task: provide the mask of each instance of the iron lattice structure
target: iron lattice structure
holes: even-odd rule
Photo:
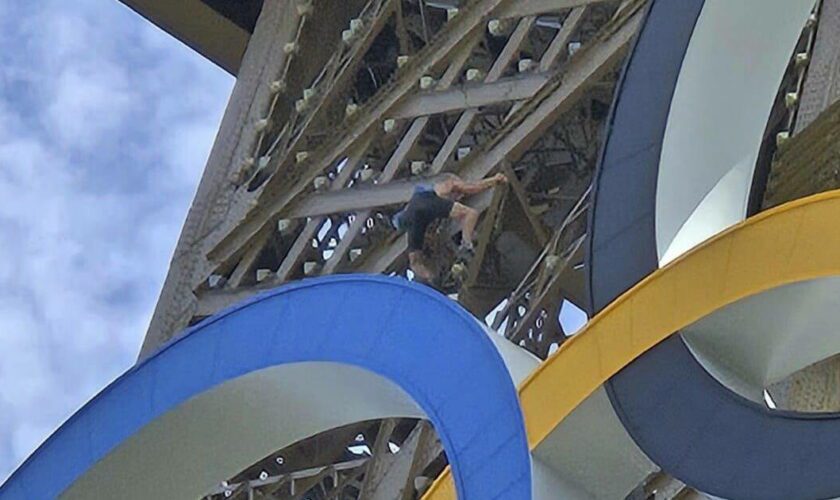
[[[415,184],[449,171],[472,181],[502,171],[511,181],[509,189],[485,193],[466,201],[482,212],[476,255],[464,284],[452,293],[466,309],[542,359],[568,338],[558,318],[562,303],[584,304],[583,252],[592,178],[617,79],[644,13],[645,1],[545,0],[301,0],[264,3],[239,68],[237,82],[176,252],[143,348],[146,355],[180,330],[258,292],[301,278],[340,273],[381,273],[407,276],[406,238],[395,234],[388,222],[395,208],[407,201]],[[426,421],[390,419],[359,423],[314,436],[264,458],[218,486],[207,498],[344,499],[414,499],[447,464],[433,429]],[[793,57],[768,126],[760,164],[769,171],[779,134],[793,129],[798,107],[784,96],[802,91],[807,67]],[[664,474],[653,474],[628,498],[690,498],[703,496]],[[450,228],[442,225],[431,248],[445,262]],[[799,49],[809,51],[815,41],[811,25],[803,34]]]

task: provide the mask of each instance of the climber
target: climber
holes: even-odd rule
[[[473,235],[479,216],[478,211],[459,202],[463,196],[476,194],[509,181],[503,173],[477,182],[468,182],[453,174],[446,174],[429,182],[416,186],[413,194],[406,206],[392,217],[393,226],[398,230],[408,232],[408,254],[410,267],[420,281],[431,283],[433,279],[433,274],[422,258],[426,230],[429,224],[438,219],[449,218],[457,222],[461,231],[461,244],[459,252],[468,255],[473,253]]]

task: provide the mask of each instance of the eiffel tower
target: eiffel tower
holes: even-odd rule
[[[475,254],[462,281],[445,292],[480,321],[543,360],[576,333],[564,318],[590,306],[584,267],[594,177],[609,126],[615,92],[649,6],[644,0],[239,0],[182,0],[177,2],[121,1],[237,78],[236,83],[179,241],[141,352],[145,358],[184,329],[257,294],[305,278],[351,273],[412,277],[406,254],[407,240],[390,225],[391,215],[409,200],[415,186],[448,172],[473,181],[504,172],[510,184],[464,200],[481,212]],[[231,477],[220,477],[207,499],[418,499],[448,464],[440,439],[428,422],[411,417],[358,422],[315,435],[260,458]],[[757,206],[762,209],[834,187],[831,182],[796,184],[794,162],[778,161],[782,144],[805,136],[837,97],[837,66],[831,66],[840,40],[840,2],[825,0],[803,28],[784,74],[763,135],[756,168],[771,179]],[[768,388],[777,405],[795,410],[840,411],[840,403],[820,389],[837,378],[840,363],[828,359]],[[708,497],[655,468],[622,498],[704,498]],[[432,256],[446,276],[455,228],[443,223],[428,236]],[[383,312],[373,301],[364,312],[372,318]]]

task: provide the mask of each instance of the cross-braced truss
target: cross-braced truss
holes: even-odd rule
[[[500,171],[508,175],[511,187],[484,193],[465,201],[482,212],[475,258],[456,297],[465,307],[514,342],[544,358],[568,337],[558,317],[563,303],[584,304],[582,264],[591,181],[619,70],[643,15],[644,0],[353,0],[337,3],[324,0],[266,3],[241,67],[237,84],[179,244],[143,349],[146,353],[181,329],[259,291],[304,277],[349,272],[386,273],[407,276],[406,239],[391,230],[390,214],[408,200],[415,184],[450,171],[472,181]],[[315,436],[264,458],[208,493],[208,498],[363,499],[415,499],[446,464],[438,439],[427,423],[408,419],[360,423]],[[780,111],[772,116],[767,136],[774,139],[777,125],[793,123],[790,111]],[[453,229],[443,225],[431,247],[444,253]],[[631,494],[649,493],[655,484],[677,484],[660,473]],[[801,89],[801,72],[784,80]],[[691,492],[681,484],[673,487],[683,496]]]

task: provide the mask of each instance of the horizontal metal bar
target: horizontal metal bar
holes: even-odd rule
[[[329,466],[311,468],[284,474],[270,477],[263,480],[255,480],[245,483],[249,488],[258,488],[279,482],[285,480],[292,480],[308,478],[319,474],[326,469],[330,468],[335,471],[341,471],[354,469],[363,466],[368,462],[369,458],[364,458],[340,463]],[[227,491],[231,491],[236,489],[244,483],[228,483],[227,487],[219,485],[207,494],[210,495],[222,495]]]
[[[531,74],[508,78],[489,83],[482,83],[468,84],[446,90],[427,92],[415,94],[408,98],[395,109],[391,117],[399,119],[439,114],[484,107],[531,98],[550,78],[545,74]]]

